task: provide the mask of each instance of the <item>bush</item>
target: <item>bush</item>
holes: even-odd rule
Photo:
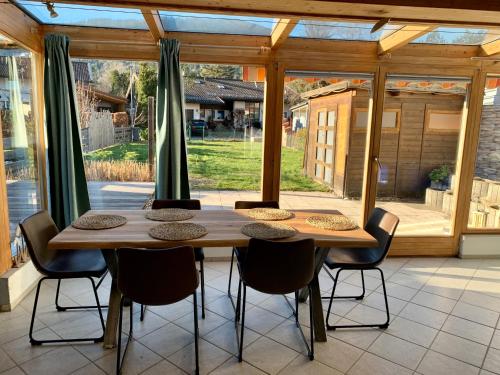
[[[139,139],[142,141],[148,141],[148,129],[146,128],[144,128],[139,131]]]
[[[439,167],[434,169],[430,172],[428,176],[431,181],[434,182],[448,182],[448,179],[451,173],[451,168],[447,165],[443,165]]]

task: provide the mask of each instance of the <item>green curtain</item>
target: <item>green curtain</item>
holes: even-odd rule
[[[68,226],[77,218],[90,209],[90,205],[84,167],[80,138],[80,133],[73,70],[69,53],[69,38],[64,35],[56,35],[52,34],[45,37],[45,55],[44,88],[48,150],[48,161],[51,214],[58,227],[62,229]]]
[[[179,59],[180,44],[177,40],[161,39],[160,44],[160,58],[158,70],[158,80],[156,114],[156,174],[155,195],[156,199],[190,199],[188,176],[186,145],[184,101],[183,82]]]

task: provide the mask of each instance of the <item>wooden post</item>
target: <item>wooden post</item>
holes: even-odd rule
[[[154,135],[155,131],[155,98],[150,96],[148,99],[148,156],[149,174],[151,179],[153,179],[154,173],[154,155],[155,139]]]
[[[273,63],[266,66],[265,98],[264,101],[264,130],[262,164],[262,171],[261,192],[263,200],[279,200],[280,187],[281,147],[284,86],[284,78],[285,74],[283,65],[278,63]]]
[[[4,156],[2,128],[2,123],[0,117],[0,202],[3,202],[0,206],[0,276],[11,267],[11,263],[10,234],[7,189]]]

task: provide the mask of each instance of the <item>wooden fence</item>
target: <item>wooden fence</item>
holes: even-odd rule
[[[109,112],[93,112],[90,116],[90,120],[88,123],[88,127],[81,129],[81,140],[83,152],[90,152],[119,143],[131,142],[131,128],[115,128],[112,119],[112,114]]]

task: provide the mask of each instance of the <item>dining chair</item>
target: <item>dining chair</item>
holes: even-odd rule
[[[97,291],[107,273],[107,266],[100,249],[64,250],[48,250],[48,242],[60,232],[47,211],[40,211],[25,219],[19,224],[31,259],[35,267],[43,276],[39,281],[37,285],[29,332],[29,337],[31,345],[39,345],[49,343],[61,343],[84,342],[88,341],[99,342],[103,341],[105,326],[101,307],[99,300]],[[55,300],[55,304],[58,311],[62,311],[78,309],[90,309],[97,308],[103,332],[101,337],[65,339],[37,340],[33,336],[33,330],[39,296],[42,282],[49,279],[54,279],[58,280]],[[60,306],[58,302],[61,280],[86,278],[90,280],[96,302],[96,306]],[[94,278],[100,279],[96,285]]]
[[[235,210],[243,209],[264,208],[275,208],[279,209],[279,202],[272,200],[266,201],[235,201]],[[231,289],[232,276],[234,261],[234,256],[240,254],[240,255],[245,254],[246,248],[242,247],[233,247],[231,257],[230,270],[228,286],[228,296],[230,297],[234,308],[234,304],[232,300]]]
[[[315,248],[313,239],[304,239],[295,241],[277,242],[251,238],[245,257],[237,257],[238,266],[240,274],[235,321],[240,321],[239,313],[241,308],[241,330],[239,344],[239,361],[242,362],[243,351],[245,320],[246,292],[248,286],[260,292],[273,295],[283,295],[294,315],[296,324],[307,348],[309,359],[314,360],[314,329],[313,304],[309,301],[310,337],[310,345],[309,345],[299,322],[298,291],[307,287],[311,296],[311,288],[310,284],[314,276],[315,268]],[[285,294],[295,293],[295,309],[290,303]]]
[[[381,268],[378,267],[385,259],[389,250],[393,237],[399,222],[399,218],[383,209],[379,208],[374,208],[364,228],[364,230],[373,236],[378,242],[378,246],[371,248],[332,248],[325,260],[323,267],[334,283],[331,296],[321,298],[330,300],[327,313],[326,324],[328,330],[334,330],[338,328],[373,327],[378,327],[384,329],[389,326],[390,319],[384,274]],[[378,270],[380,274],[382,283],[386,312],[386,319],[385,323],[373,324],[349,325],[330,325],[329,321],[332,305],[334,299],[350,299],[363,300],[365,292],[364,270]],[[362,294],[358,296],[335,296],[336,289],[340,272],[344,270],[358,270],[361,272],[362,290]],[[329,270],[337,269],[335,278]]]
[[[153,200],[151,206],[152,209],[174,208],[178,208],[190,210],[201,210],[201,205],[199,200],[189,199],[174,200],[167,199],[165,200]],[[194,248],[195,259],[200,265],[201,289],[202,319],[205,319],[205,293],[204,270],[204,260],[205,256],[204,253],[203,248]],[[145,306],[141,306],[141,322],[144,318]]]
[[[198,273],[195,263],[195,257],[193,247],[189,246],[181,246],[167,249],[139,249],[123,248],[117,250],[118,265],[117,276],[117,282],[118,288],[122,295],[120,304],[119,323],[117,347],[116,373],[120,374],[128,346],[133,336],[133,302],[143,305],[158,306],[169,305],[180,301],[192,295],[193,299],[194,329],[195,338],[196,374],[199,374],[198,345],[198,319],[196,290],[199,284]],[[123,309],[126,298],[130,303],[130,325],[128,338],[122,357],[121,352],[121,342],[123,319]]]

